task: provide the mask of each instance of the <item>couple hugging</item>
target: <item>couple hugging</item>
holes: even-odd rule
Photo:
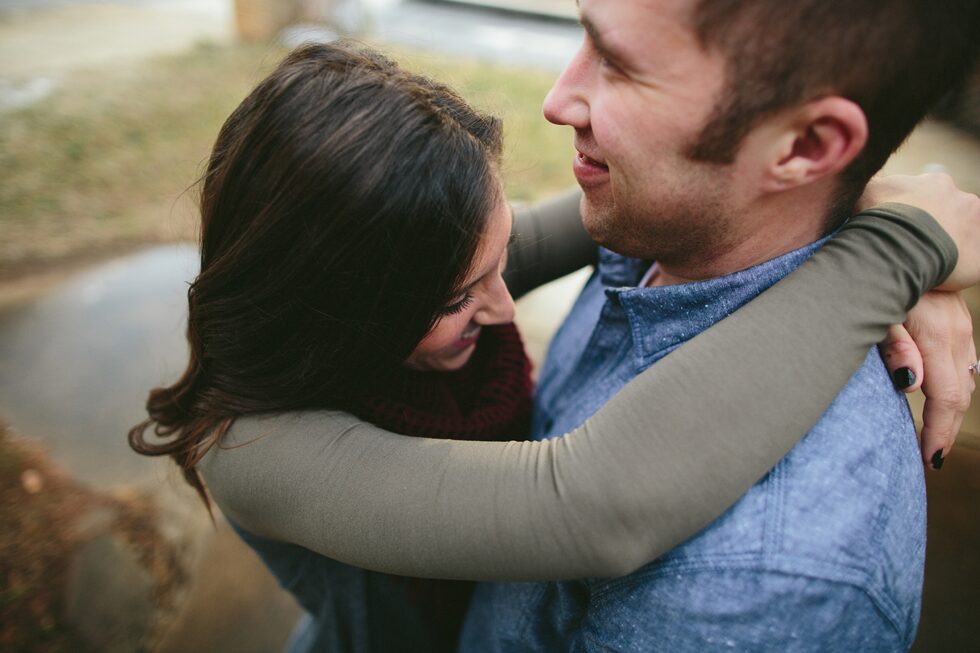
[[[177,383],[150,392],[147,421],[130,431],[130,444],[143,455],[171,455],[208,506],[210,497],[307,612],[288,645],[292,651],[898,651],[911,646],[918,620],[925,544],[923,463],[938,470],[954,438],[974,384],[972,337],[948,337],[969,327],[957,291],[980,281],[980,201],[940,177],[870,179],[937,99],[966,75],[977,55],[978,9],[973,0],[741,0],[579,0],[585,42],[545,100],[545,117],[575,130],[574,172],[582,191],[512,213],[500,187],[501,125],[440,84],[405,71],[374,52],[346,45],[310,45],[293,52],[235,109],[218,136],[202,186],[201,272],[188,291],[190,362]],[[589,263],[596,269],[553,341],[532,399],[530,369],[513,319],[513,297]],[[927,384],[925,424],[919,445],[904,397],[900,390]]]

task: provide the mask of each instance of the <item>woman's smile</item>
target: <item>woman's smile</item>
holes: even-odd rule
[[[453,347],[460,349],[465,349],[475,345],[479,337],[482,328],[478,325],[470,325],[453,344]]]

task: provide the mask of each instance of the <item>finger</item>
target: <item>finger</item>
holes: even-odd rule
[[[908,393],[918,390],[921,385],[923,377],[923,364],[922,357],[917,346],[904,326],[900,325],[893,325],[889,330],[885,339],[879,346],[880,353],[896,388]]]
[[[950,353],[943,358],[942,365],[937,358],[934,365],[927,356],[927,366],[924,372],[923,389],[926,395],[926,399],[923,410],[923,422],[921,448],[925,464],[937,470],[941,468],[943,460],[953,445],[962,424],[966,411],[969,406],[969,395],[973,382],[967,373],[962,362],[958,363]]]
[[[927,466],[938,470],[954,442],[969,404],[975,381],[966,369],[975,351],[972,333],[972,321],[967,307],[960,293],[930,292],[923,296],[917,306],[910,312],[905,325],[916,342],[923,361],[922,390],[925,396],[921,445],[923,458]]]

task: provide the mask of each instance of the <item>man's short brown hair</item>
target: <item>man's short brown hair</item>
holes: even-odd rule
[[[742,140],[760,119],[789,106],[828,95],[839,95],[853,100],[863,109],[869,124],[869,137],[863,151],[842,174],[840,199],[833,208],[832,221],[851,208],[862,188],[930,109],[947,92],[963,82],[976,60],[980,38],[980,0],[700,0],[693,12],[693,28],[704,48],[721,50],[727,61],[727,86],[706,126],[689,152],[696,160],[731,163]]]

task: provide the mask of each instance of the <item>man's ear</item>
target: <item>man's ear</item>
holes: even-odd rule
[[[867,119],[862,109],[855,102],[839,96],[828,96],[799,106],[776,117],[775,135],[768,153],[763,182],[764,190],[777,192],[808,184],[823,178],[835,175],[848,166],[859,154],[867,142],[868,132]]]

